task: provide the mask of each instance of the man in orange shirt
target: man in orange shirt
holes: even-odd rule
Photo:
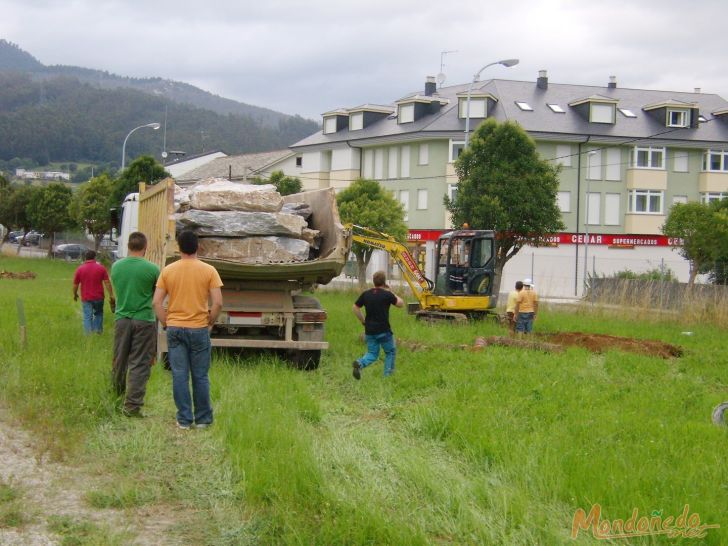
[[[193,231],[182,231],[177,238],[181,259],[165,267],[159,277],[153,300],[155,314],[167,332],[168,356],[173,378],[173,395],[177,410],[177,427],[187,430],[193,424],[198,428],[205,428],[213,422],[213,412],[210,400],[209,372],[211,352],[210,330],[222,309],[222,282],[215,268],[197,259],[198,239]],[[162,306],[167,295],[168,299],[167,310]],[[190,378],[192,387],[192,396],[190,396]],[[208,310],[208,298],[212,303]]]
[[[515,317],[516,323],[516,332],[519,337],[532,332],[533,323],[536,317],[538,309],[538,297],[531,279],[525,279],[523,282],[523,288],[518,294],[516,301]]]

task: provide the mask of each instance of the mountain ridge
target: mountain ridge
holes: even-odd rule
[[[104,70],[68,65],[45,65],[18,45],[0,38],[0,72],[17,71],[31,73],[34,79],[44,79],[60,76],[75,77],[81,82],[102,89],[128,88],[163,97],[181,104],[187,104],[223,115],[247,115],[268,127],[275,127],[280,120],[300,116],[279,112],[268,108],[252,105],[223,97],[184,82],[157,77],[139,78],[118,75]],[[311,133],[319,127],[314,120],[306,120],[315,125]]]

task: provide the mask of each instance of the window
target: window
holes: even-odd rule
[[[557,194],[557,204],[561,213],[567,213],[571,211],[570,204],[570,200],[571,192],[567,191],[559,191]]]
[[[428,165],[429,161],[429,145],[425,143],[419,145],[419,152],[418,165]]]
[[[605,220],[604,218],[605,225],[620,225],[620,208],[621,194],[617,193],[607,193],[605,196]]]
[[[635,118],[637,117],[635,113],[632,110],[624,108],[618,108],[619,112],[624,116],[628,118]]]
[[[621,148],[612,147],[607,149],[606,158],[606,180],[615,181],[621,180]]]
[[[374,179],[380,180],[384,178],[384,148],[377,148],[374,152]]]
[[[683,150],[675,150],[673,153],[673,170],[676,172],[689,172],[688,159],[688,152]]]
[[[610,124],[615,123],[615,106],[611,104],[590,103],[590,122],[597,123],[608,123]]]
[[[303,163],[303,157],[301,156],[296,156],[295,161],[295,166],[298,167],[302,167]]]
[[[337,132],[337,118],[334,116],[330,117],[324,118],[324,134],[329,134]]]
[[[685,204],[689,201],[687,195],[675,195],[672,200],[673,204]]]
[[[523,111],[533,111],[533,108],[526,102],[520,101],[516,101],[515,104]]]
[[[388,157],[388,179],[397,179],[398,155],[399,149],[396,147],[390,147]]]
[[[456,141],[450,140],[450,147],[449,162],[453,162],[458,159],[460,155],[464,149],[464,141]]]
[[[556,146],[556,163],[565,166],[572,166],[572,150],[571,145],[567,144],[560,144]]]
[[[364,149],[363,152],[363,163],[362,174],[363,178],[370,179],[373,177],[374,169],[374,154],[372,149]]]
[[[551,104],[547,103],[547,106],[555,113],[565,113],[565,111],[560,105],[556,104]]]
[[[707,150],[703,157],[703,170],[710,172],[728,172],[728,151],[720,150]]]
[[[470,107],[469,118],[485,118],[487,115],[487,109],[486,107],[487,103],[485,98],[470,98]],[[467,116],[467,98],[461,98],[459,101],[459,117],[464,120]]]
[[[719,201],[723,199],[728,196],[728,193],[722,192],[708,192],[704,193],[701,193],[701,202],[707,204],[713,201]]]
[[[399,105],[398,114],[398,123],[400,124],[412,122],[414,121],[414,103],[405,104]]]
[[[399,200],[403,208],[405,214],[404,217],[404,221],[408,221],[409,201],[409,190],[401,190],[399,194]]]
[[[448,184],[448,196],[451,202],[454,202],[456,199],[458,191],[458,184]]]
[[[650,214],[663,214],[663,198],[664,192],[655,190],[629,190],[629,212],[633,213]]]
[[[593,180],[601,180],[601,173],[602,159],[601,150],[592,150],[587,155],[587,178]]]
[[[352,131],[359,130],[363,129],[363,112],[357,112],[350,115],[349,122],[349,130]]]
[[[408,178],[410,175],[410,146],[403,146],[401,149],[401,178]]]
[[[601,193],[587,193],[587,210],[586,223],[590,225],[600,225]]]
[[[667,109],[667,127],[689,127],[690,123],[690,118],[688,110],[679,110]]]
[[[632,161],[633,167],[641,168],[664,169],[664,160],[665,148],[639,147],[635,147],[634,149]]]
[[[417,189],[417,210],[427,210],[428,201],[428,193],[427,189]]]

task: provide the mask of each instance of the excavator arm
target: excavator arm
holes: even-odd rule
[[[431,295],[435,284],[423,274],[405,245],[396,240],[393,236],[354,224],[346,224],[345,229],[350,235],[352,241],[385,251],[392,257],[402,272],[415,297],[421,305],[425,302],[426,298]]]

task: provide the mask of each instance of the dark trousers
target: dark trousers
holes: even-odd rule
[[[156,351],[156,336],[157,330],[155,322],[136,320],[123,318],[115,321],[115,329],[112,374],[113,385],[117,394],[121,396],[125,393],[124,409],[128,411],[135,411],[143,406],[147,382],[149,378]]]

